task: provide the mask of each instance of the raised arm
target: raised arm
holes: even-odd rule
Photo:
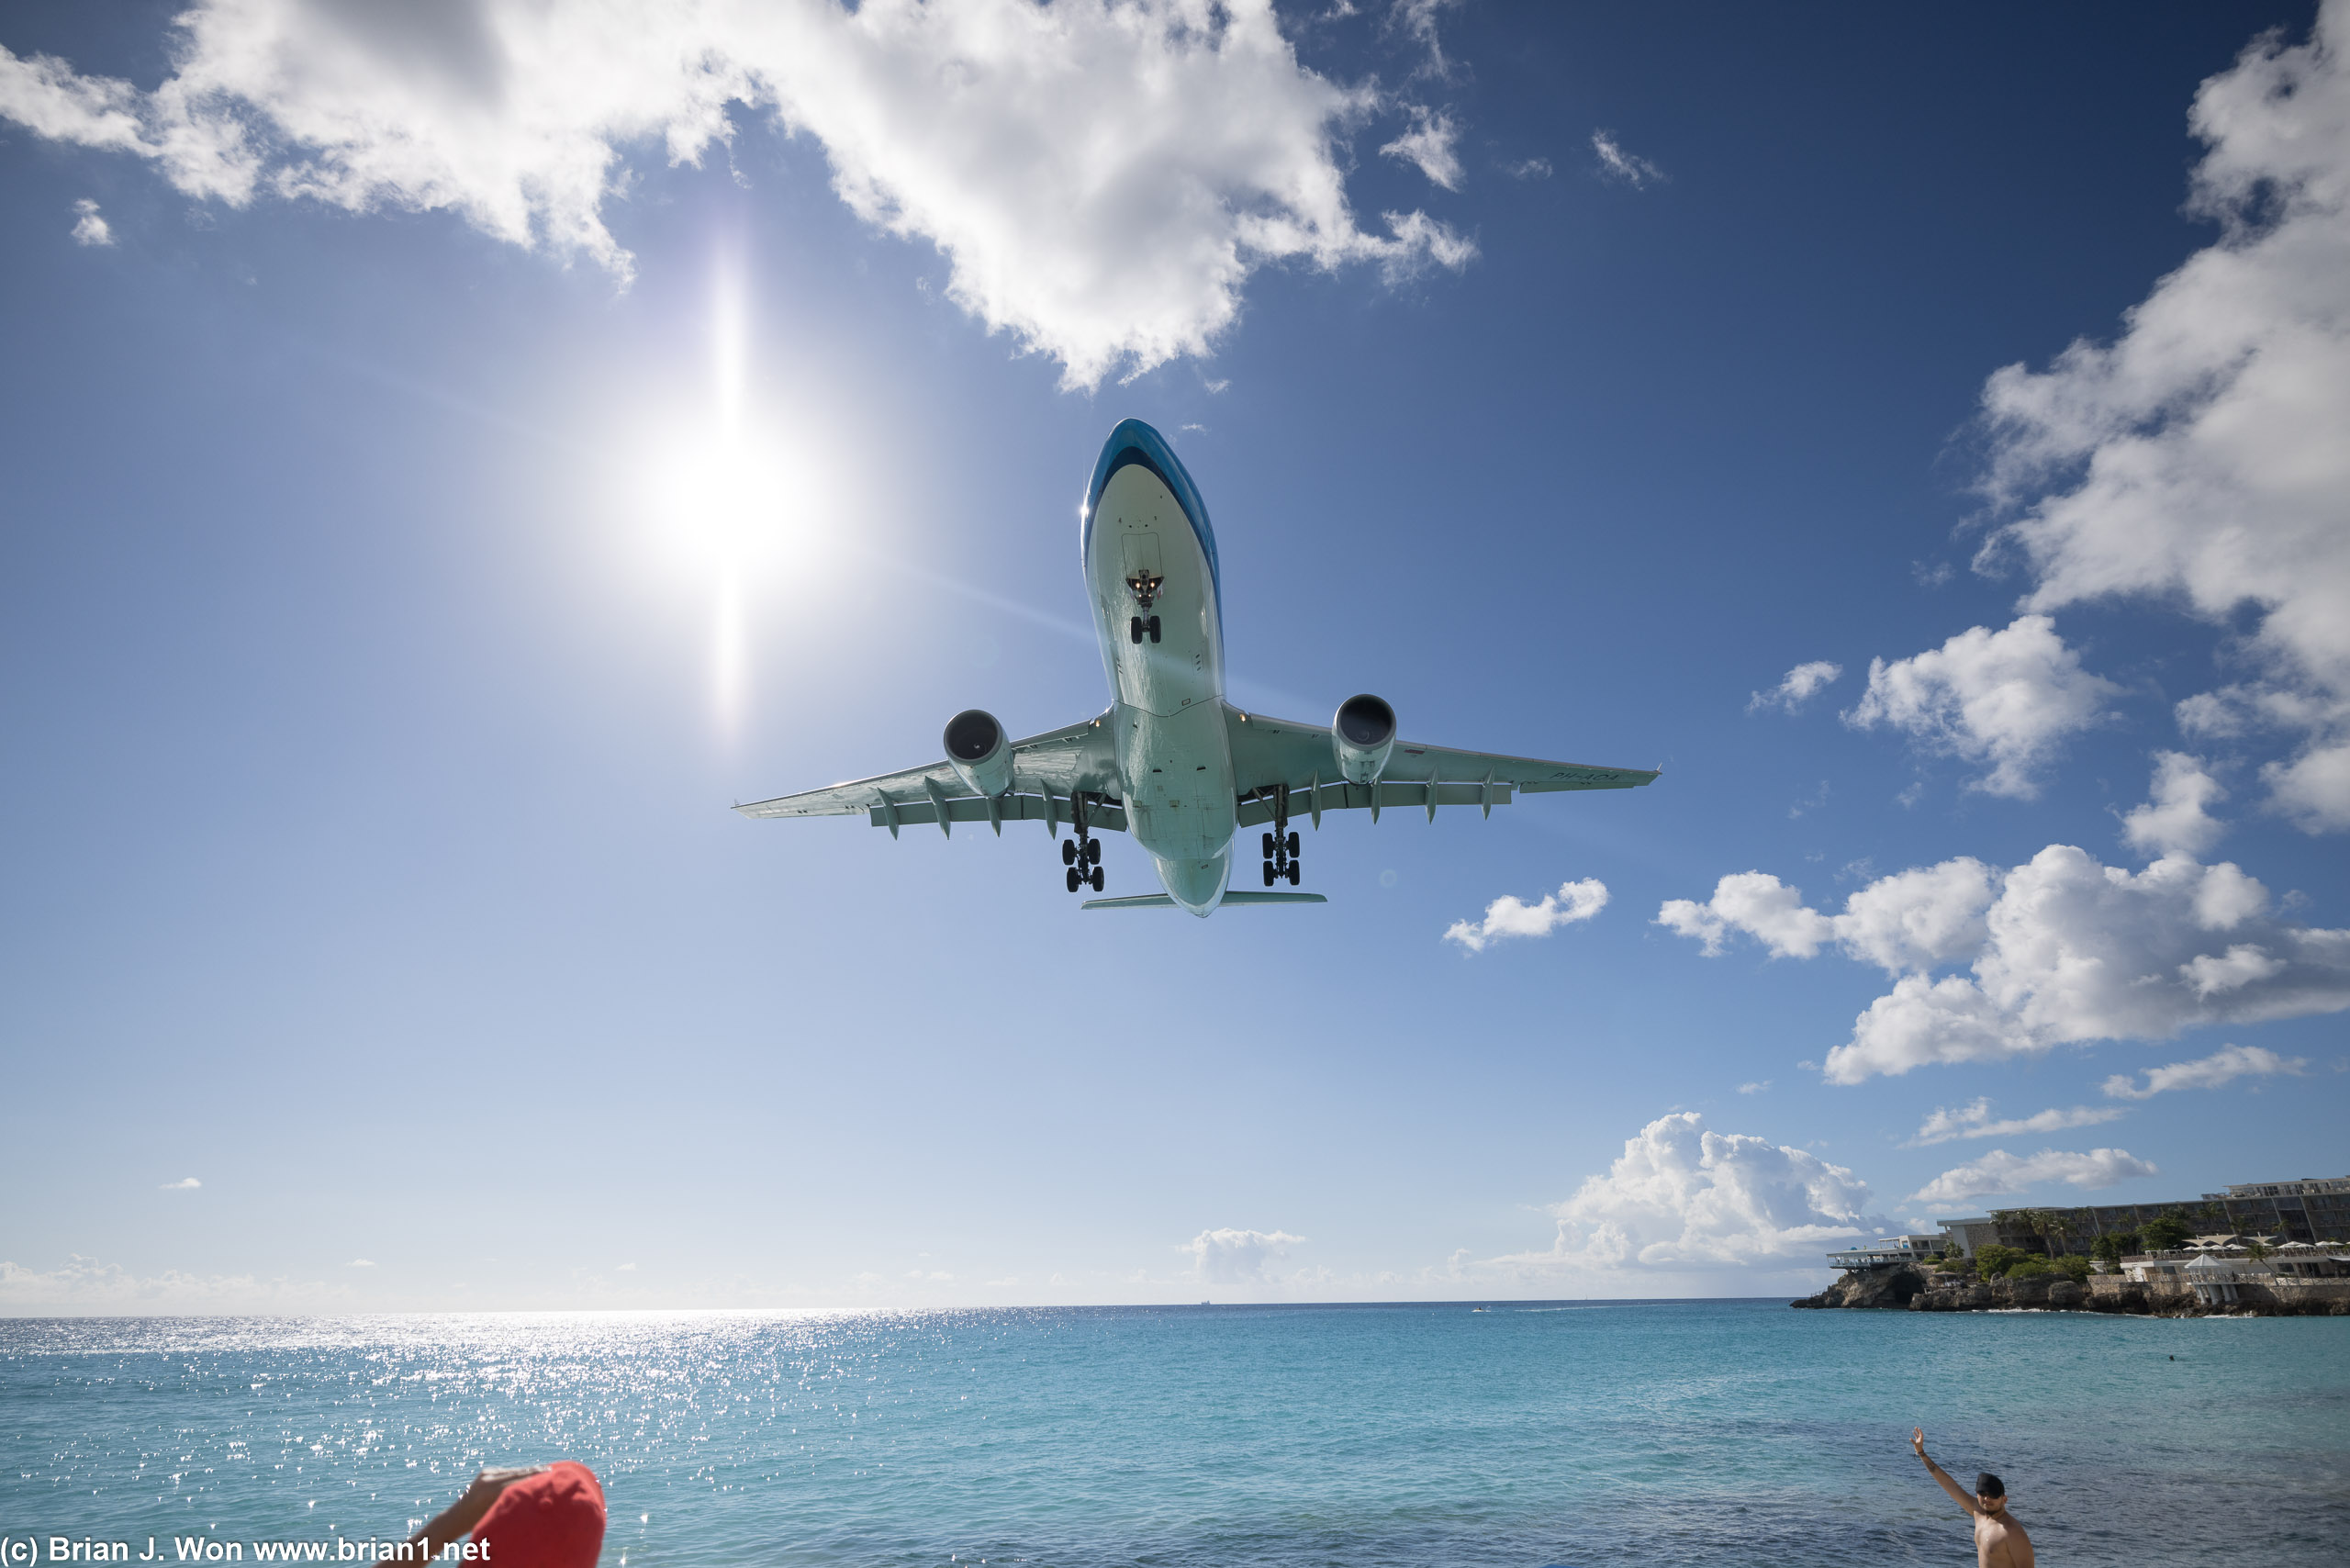
[[[1913,1448],[1931,1475],[1952,1497],[1971,1516],[1978,1516],[1982,1509],[1975,1498],[1926,1454],[1921,1428],[1913,1428]]]

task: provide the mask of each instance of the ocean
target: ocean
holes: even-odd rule
[[[1779,1300],[1131,1308],[845,1314],[581,1314],[0,1321],[0,1539],[123,1541],[171,1562],[184,1540],[337,1542],[400,1537],[453,1498],[479,1466],[578,1458],[599,1473],[611,1506],[606,1567],[732,1564],[1347,1565],[1972,1562],[1967,1524],[1909,1453],[1913,1424],[1951,1473],[1999,1472],[2044,1563],[2350,1562],[2350,1319],[2145,1320],[2081,1314],[1792,1311]]]

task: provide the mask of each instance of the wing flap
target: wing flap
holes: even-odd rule
[[[997,823],[1035,820],[1060,825],[1072,823],[1070,802],[1066,799],[1009,793],[991,801],[985,798],[967,795],[944,801],[947,823]],[[1085,815],[1089,829],[1127,832],[1126,816],[1122,805],[1088,800]],[[926,799],[892,803],[898,825],[934,825],[939,822],[938,803]],[[870,825],[890,827],[891,807],[877,801],[867,810]]]

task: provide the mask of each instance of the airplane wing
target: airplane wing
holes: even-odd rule
[[[748,818],[774,818],[826,815],[866,815],[872,825],[889,828],[894,837],[902,825],[936,823],[949,837],[955,822],[988,823],[999,835],[1004,821],[1040,820],[1056,837],[1060,824],[1072,819],[1071,796],[1083,791],[1088,827],[1125,832],[1127,821],[1122,804],[1095,797],[1120,795],[1113,739],[1097,718],[1014,743],[1012,790],[991,800],[976,794],[946,761],[734,807]]]
[[[1489,816],[1492,806],[1509,803],[1516,794],[1646,786],[1661,775],[1657,770],[1617,768],[1438,747],[1398,739],[1376,788],[1346,783],[1340,777],[1328,726],[1226,710],[1240,806],[1238,824],[1245,827],[1273,820],[1273,790],[1287,784],[1292,818],[1309,814],[1317,823],[1322,811],[1368,807],[1375,819],[1382,807],[1421,807],[1433,818],[1438,805],[1479,805]]]

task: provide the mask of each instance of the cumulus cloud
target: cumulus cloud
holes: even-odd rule
[[[1998,899],[1986,913],[1986,939],[1968,975],[1907,974],[1857,1018],[1852,1041],[1830,1051],[1823,1066],[1830,1081],[1851,1083],[1878,1073],[1898,1074],[1926,1063],[1989,1060],[2044,1051],[2058,1044],[2109,1038],[2165,1039],[2191,1026],[2276,1019],[2350,1008],[2350,931],[2293,926],[2268,915],[2266,889],[2230,863],[2206,867],[2186,857],[2166,857],[2137,873],[2104,866],[2076,846],[2053,846],[2005,874]]]
[[[378,1266],[371,1260],[361,1258],[356,1258],[348,1261],[343,1267],[353,1268],[371,1269]]]
[[[2061,1181],[2084,1189],[2103,1189],[2125,1180],[2159,1174],[2158,1167],[2118,1148],[2101,1148],[2080,1153],[2044,1149],[2033,1155],[2020,1157],[1995,1149],[1979,1159],[1943,1172],[1902,1202],[1928,1206],[1964,1204],[1984,1196],[2018,1193],[2044,1182]]]
[[[2132,809],[2123,819],[2123,837],[2132,846],[2151,855],[2202,855],[2226,832],[2225,824],[2207,812],[2207,806],[2226,798],[2227,792],[2211,776],[2201,759],[2172,750],[2155,753],[2156,767],[2147,802]]]
[[[1457,921],[1444,932],[1444,939],[1455,942],[1470,952],[1483,951],[1489,943],[1507,937],[1530,937],[1545,935],[1557,928],[1595,917],[1610,900],[1607,888],[1595,878],[1563,883],[1556,893],[1546,895],[1539,904],[1528,904],[1513,895],[1504,895],[1489,904],[1482,922]]]
[[[1895,972],[1932,968],[1978,950],[1986,935],[1985,914],[1995,898],[1995,870],[1972,857],[1961,857],[1930,868],[1916,868],[1876,879],[1848,897],[1843,913],[1831,917],[1803,904],[1801,890],[1767,873],[1751,871],[1723,876],[1708,902],[1666,901],[1655,923],[1703,943],[1707,956],[1719,956],[1732,934],[1742,934],[1762,943],[1773,956],[1808,958],[1831,943],[1841,945],[1852,957]]]
[[[1939,1107],[1930,1114],[1907,1146],[1922,1147],[1957,1139],[2040,1134],[2109,1122],[2127,1113],[2117,1107],[2052,1108],[2020,1118],[1993,1118],[1990,1100],[1986,1096],[1960,1108]]]
[[[1380,149],[1381,153],[1417,166],[1431,182],[1448,190],[1459,191],[1464,174],[1456,150],[1460,127],[1448,112],[1411,106],[1412,129]]]
[[[94,247],[112,246],[114,240],[110,227],[100,213],[98,205],[94,199],[83,198],[75,201],[72,207],[77,217],[70,235],[78,244]]]
[[[1639,188],[1666,180],[1664,173],[1651,162],[1625,151],[1612,131],[1596,129],[1592,134],[1591,142],[1602,176]]]
[[[1696,1112],[1660,1116],[1629,1139],[1607,1172],[1588,1178],[1572,1196],[1553,1207],[1557,1234],[1550,1250],[1494,1260],[1503,1263],[1547,1263],[1603,1270],[1702,1268],[1777,1262],[1816,1265],[1821,1249],[1885,1226],[1882,1217],[1869,1214],[1870,1190],[1851,1171],[1801,1149],[1773,1144],[1762,1137],[1706,1130]]]
[[[1800,664],[1788,671],[1777,687],[1768,691],[1756,691],[1751,694],[1748,711],[1751,712],[1768,707],[1777,707],[1790,713],[1796,712],[1808,699],[1825,687],[1841,678],[1843,666],[1829,661],[1822,660]]]
[[[2188,1027],[2305,1015],[2350,1008],[2350,931],[2295,925],[2271,916],[2266,889],[2231,862],[2207,866],[2183,855],[2167,856],[2138,872],[2103,865],[2079,848],[2053,844],[2025,864],[2001,872],[1968,857],[1879,879],[1854,892],[1835,916],[1807,906],[1799,890],[1759,870],[1722,877],[1710,901],[1667,901],[1656,922],[1719,953],[1740,934],[1762,943],[1774,957],[1810,958],[1830,945],[1896,977],[1894,986],[1858,1016],[1851,1040],[1829,1052],[1822,1068],[1830,1081],[1851,1083],[1932,1063],[1998,1060],[2098,1038],[2168,1038]],[[1964,962],[1968,973],[1933,974]]]
[[[2263,768],[2273,803],[2310,830],[2350,828],[2350,2],[2325,0],[2306,42],[2264,33],[2230,70],[2204,82],[2188,118],[2209,150],[2193,175],[2190,209],[2222,225],[2220,238],[2155,285],[2108,346],[2076,341],[2042,372],[2013,364],[1988,378],[1981,405],[1991,447],[1983,486],[2009,518],[1986,544],[1980,566],[2020,556],[2033,577],[2022,607],[2035,611],[2125,595],[2177,606],[2217,624],[2251,612],[2250,649],[2265,674],[2219,705],[2260,706],[2300,731],[2296,750]]]
[[[1941,646],[1893,663],[1873,658],[1865,693],[1843,719],[1855,729],[1885,725],[1908,734],[1919,745],[1990,767],[1969,787],[1995,795],[2029,800],[2039,791],[2035,774],[2053,756],[2065,736],[2098,723],[2118,687],[2083,668],[2077,651],[2066,645],[2046,615],[2025,615],[1997,633],[1979,625],[1951,638]]]
[[[160,1184],[160,1190],[166,1191],[195,1190],[202,1186],[201,1181],[193,1176],[188,1176],[173,1182]]]
[[[150,159],[179,191],[241,207],[265,195],[347,208],[447,211],[507,242],[592,260],[625,281],[634,263],[606,221],[631,185],[627,151],[655,148],[672,162],[693,162],[734,134],[734,106],[814,138],[830,159],[835,192],[862,219],[885,232],[934,245],[948,263],[947,295],[990,327],[1059,361],[1072,386],[1202,353],[1237,318],[1244,282],[1260,265],[1292,260],[1326,270],[1370,261],[1393,278],[1430,263],[1464,266],[1474,246],[1423,212],[1384,214],[1385,233],[1362,228],[1346,199],[1343,139],[1382,103],[1375,86],[1337,84],[1300,64],[1268,0],[970,0],[962,3],[709,0],[613,6],[585,0],[479,0],[425,7],[330,5],[319,0],[200,0],[178,18],[174,70],[151,91],[0,48],[0,116],[49,138]]]
[[[1767,1092],[1772,1086],[1771,1081],[1754,1081],[1738,1084],[1736,1092],[1741,1095],[1752,1095]]]
[[[2110,1097],[2142,1101],[2168,1091],[2218,1088],[2240,1077],[2300,1073],[2307,1066],[2306,1058],[2286,1058],[2264,1047],[2249,1047],[2230,1044],[2207,1058],[2169,1064],[2146,1070],[2143,1086],[2131,1074],[2113,1075],[2103,1081],[2102,1092]]]
[[[1204,1230],[1180,1249],[1192,1256],[1195,1277],[1208,1283],[1246,1284],[1265,1282],[1267,1264],[1289,1258],[1291,1249],[1306,1244],[1307,1238],[1278,1230],[1271,1232],[1230,1228]]]

